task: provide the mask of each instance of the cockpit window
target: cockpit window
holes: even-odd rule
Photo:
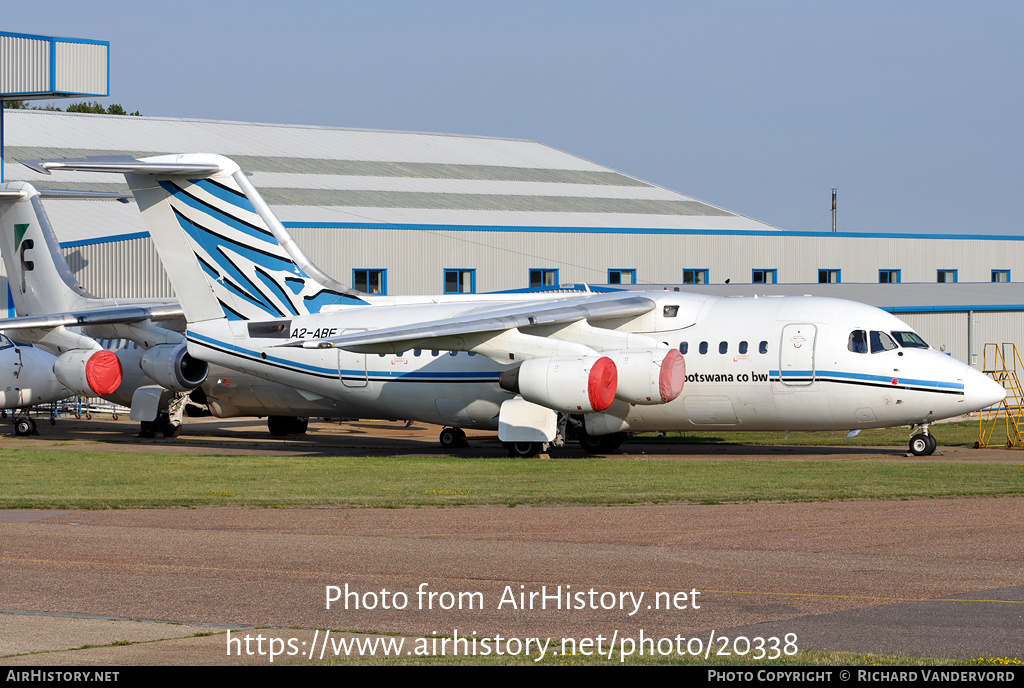
[[[929,346],[917,333],[906,331],[892,331],[892,335],[900,346],[906,348],[929,348]]]
[[[13,342],[7,336],[0,334],[0,349],[8,348],[14,346]]]
[[[892,350],[897,348],[896,344],[890,336],[883,332],[877,331],[871,331],[870,334],[871,352],[872,354],[884,351]]]
[[[850,333],[848,343],[848,348],[851,352],[858,353],[868,353],[867,340],[867,333],[863,330],[855,330]]]

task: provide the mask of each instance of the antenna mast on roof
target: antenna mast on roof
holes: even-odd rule
[[[837,188],[833,187],[832,190],[832,232],[835,233],[836,232],[837,210],[837,204],[836,200],[837,196]]]

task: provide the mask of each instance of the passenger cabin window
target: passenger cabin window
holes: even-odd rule
[[[871,352],[872,354],[884,351],[892,350],[898,348],[896,344],[890,336],[883,332],[877,331],[871,331],[870,336]]]
[[[728,344],[726,341],[722,341],[719,346],[719,350],[720,354],[726,354],[728,351]]]
[[[684,342],[686,341],[680,343],[679,348],[680,353],[685,355],[688,351],[688,342]]]
[[[738,349],[740,354],[746,354],[748,350],[748,343],[745,341],[741,341],[739,345],[739,349]]]
[[[707,354],[708,350],[708,344],[706,341],[702,341],[699,346],[699,350],[700,354]]]
[[[767,341],[761,341],[759,345],[759,352],[762,354],[767,354],[768,350],[768,345]]]
[[[867,340],[867,336],[865,330],[855,330],[850,333],[848,341],[848,348],[851,352],[858,353],[868,353]]]
[[[891,333],[898,345],[904,348],[929,348],[929,346],[917,333],[906,331],[894,331]]]

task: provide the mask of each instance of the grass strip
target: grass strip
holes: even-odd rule
[[[603,505],[670,502],[717,503],[764,501],[813,501],[868,498],[886,499],[1024,494],[1024,465],[970,464],[842,459],[825,461],[777,459],[749,460],[688,460],[644,458],[603,458],[510,460],[449,457],[295,457],[81,452],[71,456],[63,450],[13,449],[0,456],[0,508],[154,508],[229,505],[273,507],[334,505],[345,506],[394,507],[451,505],[588,504]]]

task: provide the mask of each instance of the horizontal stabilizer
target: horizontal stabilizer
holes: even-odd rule
[[[63,326],[78,326],[140,322],[148,320],[159,321],[178,319],[183,317],[183,311],[176,302],[149,306],[129,306],[34,316],[0,319],[0,330],[14,330],[40,328],[51,328]]]
[[[141,161],[129,156],[91,156],[82,158],[65,158],[21,161],[27,167],[44,174],[50,174],[52,170],[63,171],[99,172],[146,175],[170,175],[207,176],[221,171],[221,167],[214,162],[191,162],[185,163],[164,161],[156,162]]]

